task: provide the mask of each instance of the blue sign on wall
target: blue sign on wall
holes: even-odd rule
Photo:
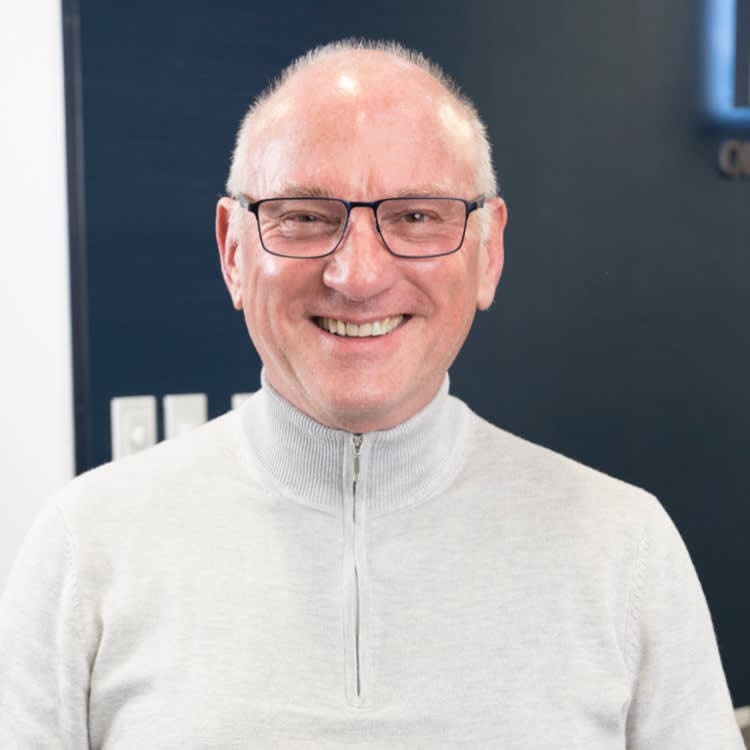
[[[750,108],[750,0],[737,0],[736,19],[735,89],[735,99],[734,103],[736,107]]]
[[[717,124],[750,126],[750,0],[705,0],[705,64],[704,93],[705,107],[710,119]]]

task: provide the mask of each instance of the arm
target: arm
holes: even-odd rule
[[[688,747],[698,750],[745,750],[735,719],[729,693],[721,664],[710,614],[694,568],[681,538],[664,511],[659,506],[642,543],[631,591],[626,646],[633,677],[633,695],[627,722],[627,750],[682,750]]]
[[[89,750],[88,725],[89,658],[86,653],[79,619],[75,574],[71,548],[61,512],[51,503],[39,516],[26,539],[13,568],[0,604],[0,747],[9,750],[35,748],[44,749]]]

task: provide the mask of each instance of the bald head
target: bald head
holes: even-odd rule
[[[490,146],[485,127],[472,103],[440,68],[420,54],[393,43],[357,41],[334,42],[315,49],[294,61],[253,103],[246,114],[239,129],[226,190],[232,194],[248,192],[256,157],[268,145],[270,135],[278,137],[282,132],[294,130],[300,123],[330,121],[326,131],[329,138],[341,137],[337,123],[347,119],[347,133],[366,131],[382,123],[383,117],[400,118],[400,127],[412,129],[429,127],[453,140],[456,158],[470,160],[477,192],[492,196],[497,192],[496,178],[492,167]],[[418,113],[430,113],[431,117],[420,117]]]

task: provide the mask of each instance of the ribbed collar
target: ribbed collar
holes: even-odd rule
[[[242,429],[250,451],[250,460],[277,492],[292,500],[336,514],[351,502],[354,457],[354,442],[352,433],[326,427],[299,411],[272,389],[262,376],[263,387],[240,409]],[[360,473],[357,485],[357,505],[364,504],[371,514],[394,510],[432,497],[451,481],[463,465],[469,412],[461,402],[448,395],[449,381],[447,376],[438,393],[422,411],[393,429],[368,433],[363,436],[359,459]]]

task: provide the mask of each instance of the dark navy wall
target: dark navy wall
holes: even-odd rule
[[[222,188],[236,126],[248,102],[291,57],[320,42],[351,35],[395,38],[437,59],[462,83],[488,121],[502,186],[510,211],[506,269],[494,308],[481,316],[452,374],[452,389],[486,417],[506,428],[657,493],[685,537],[707,592],[735,703],[750,703],[750,662],[746,646],[750,615],[746,581],[750,568],[747,437],[750,426],[750,293],[750,183],[722,180],[714,167],[721,134],[706,129],[699,118],[701,9],[699,0],[633,0],[629,3],[529,0],[502,3],[395,0],[368,4],[345,2],[168,2],[80,0],[86,259],[88,386],[77,406],[90,415],[91,444],[78,469],[109,459],[109,399],[117,395],[206,391],[212,416],[228,408],[230,393],[257,388],[259,363],[221,282],[213,235],[214,202]]]

